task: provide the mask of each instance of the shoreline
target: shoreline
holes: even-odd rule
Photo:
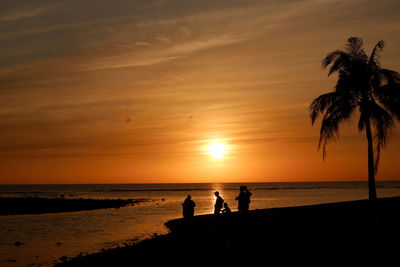
[[[380,198],[375,202],[364,200],[351,201],[314,205],[267,209],[251,210],[248,216],[241,215],[236,212],[231,214],[218,216],[210,215],[199,215],[188,220],[182,219],[177,219],[166,222],[165,226],[170,229],[170,233],[142,241],[136,244],[126,244],[125,246],[71,259],[59,259],[66,262],[55,266],[126,266],[162,263],[180,264],[193,262],[206,264],[271,261],[292,261],[294,256],[297,261],[306,262],[315,261],[319,256],[336,260],[355,260],[370,257],[376,259],[381,257],[385,259],[396,256],[400,248],[398,242],[400,238],[400,197]]]
[[[152,201],[147,199],[92,199],[56,197],[52,198],[46,197],[0,197],[0,216],[11,215],[43,214],[82,211],[113,208],[118,208],[137,205],[137,204],[145,202]]]

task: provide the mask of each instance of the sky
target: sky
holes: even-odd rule
[[[308,108],[314,97],[332,90],[336,77],[328,77],[320,63],[328,52],[343,48],[347,39],[352,36],[362,37],[368,53],[379,40],[384,40],[386,45],[381,58],[383,67],[400,71],[400,1],[282,0],[201,0],[159,0],[58,0],[1,0],[0,5],[0,184],[49,183],[53,184],[82,183],[269,182],[367,180],[367,145],[365,133],[358,133],[355,118],[342,126],[340,139],[329,143],[327,158],[323,162],[322,151],[317,149],[320,121],[311,126]],[[388,146],[383,150],[377,180],[398,180],[400,171],[400,135],[397,128],[392,134]],[[218,153],[209,152],[210,148],[222,147]]]

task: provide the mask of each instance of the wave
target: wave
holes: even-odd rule
[[[61,194],[72,195],[89,193],[126,192],[177,192],[200,191],[213,191],[218,189],[210,187],[206,188],[196,187],[181,188],[177,187],[167,188],[162,188],[162,186],[153,188],[107,188],[107,185],[104,189],[84,188],[75,188],[71,190],[49,191],[37,191],[39,190],[25,191],[18,190],[12,191],[1,191],[1,185],[0,187],[0,195],[20,194],[25,195],[33,194],[32,195],[42,194],[49,195],[53,194],[56,195]],[[303,184],[298,186],[294,185],[288,186],[262,186],[256,187],[249,186],[249,191],[270,191],[305,190],[338,190],[361,189],[369,188],[366,183],[362,183],[358,184],[348,184],[342,185],[338,184],[334,185],[307,185]],[[391,188],[396,189],[400,188],[400,184],[377,184],[375,188]],[[231,187],[223,188],[217,188],[221,191],[238,191],[239,187]]]
[[[43,194],[56,193],[56,192],[40,191],[14,191],[16,192],[8,191],[2,191],[4,192],[0,192],[0,194]]]
[[[180,191],[213,191],[217,188],[155,188],[153,189],[119,189],[99,190],[91,191],[96,193],[101,192],[157,192]],[[341,187],[336,187],[267,187],[253,188],[249,188],[250,191],[265,191],[286,190],[305,190],[328,189],[347,189],[366,188],[366,186],[361,186]],[[217,190],[224,191],[238,191],[238,188],[221,188]]]
[[[207,191],[216,190],[214,189],[210,189],[192,188],[173,188],[169,189],[119,189],[101,190],[97,190],[92,192],[151,192],[168,191]]]
[[[351,189],[362,188],[366,188],[362,186],[355,186],[353,187],[284,187],[266,188],[256,188],[252,189],[253,191],[260,190],[264,190],[268,191],[275,190],[307,190],[324,189]]]

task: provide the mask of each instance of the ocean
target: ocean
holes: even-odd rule
[[[117,198],[126,199],[147,199],[148,201],[135,206],[117,209],[107,209],[47,214],[27,215],[12,215],[0,216],[0,266],[50,266],[62,256],[73,257],[79,254],[92,253],[148,238],[155,234],[167,233],[167,229],[163,225],[166,221],[181,217],[182,209],[181,204],[189,193],[196,204],[195,215],[213,213],[214,192],[219,191],[221,196],[229,205],[233,211],[237,211],[237,202],[235,198],[238,194],[240,185],[247,185],[252,194],[250,209],[259,209],[294,206],[364,199],[368,198],[368,187],[366,182],[313,182],[311,183],[254,183],[240,184],[236,183],[214,184],[115,184],[81,185],[0,185],[0,196],[26,196],[53,197],[109,199]],[[400,196],[400,182],[377,182],[378,197]],[[14,245],[16,241],[23,242],[21,246]]]

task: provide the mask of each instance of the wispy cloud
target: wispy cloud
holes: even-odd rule
[[[163,63],[176,59],[182,58],[194,53],[204,50],[237,43],[247,40],[247,38],[243,36],[221,36],[219,37],[214,37],[204,40],[195,40],[184,43],[180,43],[168,48],[159,47],[152,50],[139,53],[135,51],[123,51],[116,55],[100,55],[93,59],[88,64],[82,63],[78,69],[81,70],[95,70],[119,68],[145,66]],[[140,42],[138,46],[152,47],[149,43]],[[135,44],[138,45],[137,41]]]
[[[35,7],[31,9],[21,9],[23,10],[18,9],[9,11],[5,13],[0,14],[0,22],[10,22],[25,19],[36,17],[44,14],[48,12],[53,9],[50,7]]]

